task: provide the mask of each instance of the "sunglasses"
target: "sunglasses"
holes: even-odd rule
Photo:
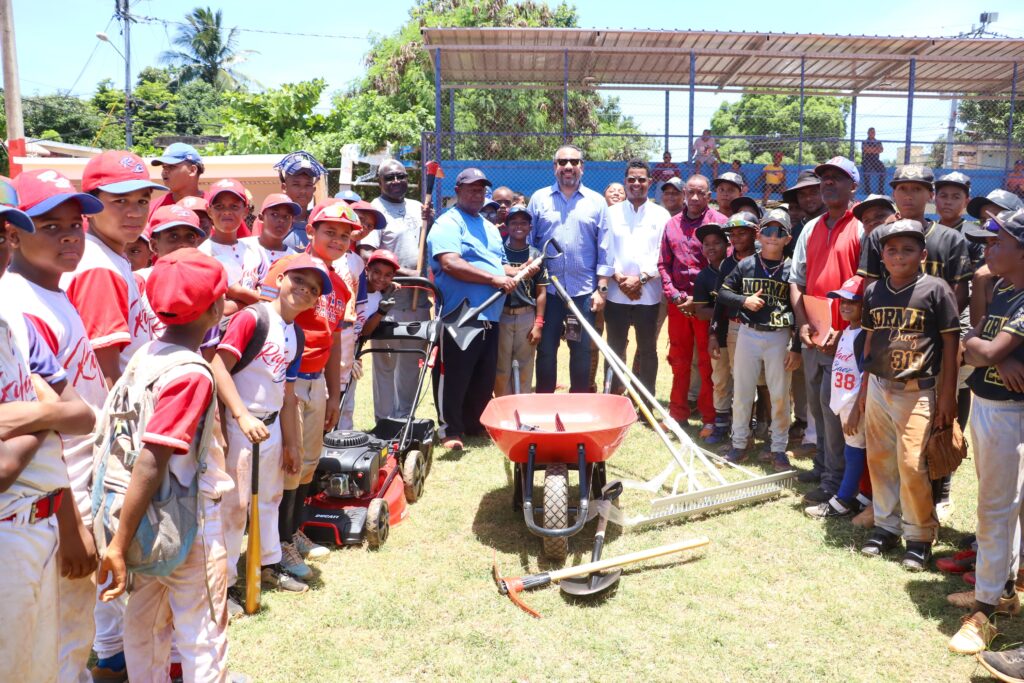
[[[563,167],[567,166],[571,166],[576,167],[582,165],[582,159],[567,159],[562,158],[554,160],[557,165]]]
[[[390,173],[392,174],[387,174],[382,177],[385,182],[391,182],[399,180],[404,180],[408,178],[408,174],[404,173]]]
[[[627,177],[624,181],[628,184],[645,184],[649,182],[649,178],[643,177],[645,178],[635,177]]]
[[[998,233],[1002,228],[1002,227],[994,218],[990,218],[985,225],[986,230],[994,233]]]
[[[761,236],[770,238],[783,237],[790,233],[780,226],[770,225],[772,226],[761,227],[760,232]]]

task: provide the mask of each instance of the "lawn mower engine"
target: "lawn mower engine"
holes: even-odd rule
[[[316,469],[301,528],[313,541],[323,544],[343,545],[360,544],[367,535],[368,520],[374,534],[382,532],[386,538],[388,526],[401,520],[407,514],[402,478],[392,474],[397,467],[397,460],[389,451],[389,443],[363,432],[339,430],[325,434],[320,459]]]

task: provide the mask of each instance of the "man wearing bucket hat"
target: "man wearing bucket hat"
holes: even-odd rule
[[[796,183],[782,192],[782,196],[789,209],[793,226],[793,238],[786,248],[786,255],[792,257],[795,246],[805,225],[825,212],[825,207],[821,199],[820,186],[820,180],[811,169],[803,169],[798,175]],[[794,213],[799,214],[799,220],[793,220]]]

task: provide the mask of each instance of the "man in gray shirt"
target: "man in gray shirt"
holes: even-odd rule
[[[396,274],[400,276],[421,276],[417,270],[421,230],[428,229],[433,217],[431,206],[405,197],[408,190],[408,173],[402,162],[389,158],[379,165],[378,172],[381,196],[370,203],[374,208],[384,213],[388,222],[384,230],[375,230],[360,243],[374,247],[387,249],[395,254],[401,266]],[[373,383],[374,411],[377,421],[388,417],[404,419],[411,413],[415,404],[420,355],[408,353],[374,353],[373,358]],[[415,311],[413,307],[413,290],[401,289],[396,294],[396,303],[389,315],[399,322],[428,319],[431,302],[424,292],[419,292]],[[419,343],[388,341],[386,347],[416,349]]]

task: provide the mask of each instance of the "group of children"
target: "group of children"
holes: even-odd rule
[[[323,432],[346,426],[340,401],[355,367],[355,339],[378,324],[399,261],[387,250],[357,249],[356,242],[384,224],[383,216],[364,202],[329,199],[308,208],[323,166],[305,152],[290,153],[279,166],[282,191],[263,200],[252,237],[239,237],[252,197],[235,179],[215,181],[203,195],[149,209],[153,192],[167,189],[151,181],[146,161],[127,151],[107,151],[87,162],[80,192],[56,170],[28,171],[0,186],[0,314],[0,368],[5,393],[0,408],[0,542],[13,562],[3,578],[5,623],[20,623],[0,645],[11,676],[20,680],[226,680],[226,629],[229,616],[242,612],[236,572],[249,513],[251,468],[259,467],[258,507],[263,585],[302,593],[312,572],[305,562],[328,554],[301,532],[302,511],[320,454]],[[304,241],[293,228],[301,220]]]

